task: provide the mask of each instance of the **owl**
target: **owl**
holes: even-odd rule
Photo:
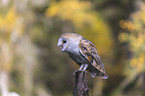
[[[73,33],[65,33],[61,35],[58,41],[57,46],[59,46],[61,51],[64,52],[68,53],[69,57],[75,61],[80,67],[78,70],[79,71],[85,71],[88,70],[92,77],[96,77],[95,76],[105,79],[107,79],[109,77],[106,73],[104,67],[97,50],[94,44],[88,40],[84,38],[80,35]]]

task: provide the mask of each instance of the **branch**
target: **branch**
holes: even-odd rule
[[[87,83],[88,82],[86,78],[87,78],[87,71],[77,71],[74,73],[75,79],[75,83],[73,91],[73,96],[89,96],[89,89]]]

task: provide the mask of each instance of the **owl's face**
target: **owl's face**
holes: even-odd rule
[[[58,46],[59,46],[61,51],[64,52],[67,48],[69,45],[69,40],[65,38],[61,37],[60,37],[58,41],[57,47]]]
[[[80,41],[82,38],[83,37],[79,35],[74,33],[65,33],[61,35],[58,41],[57,47],[58,46],[59,46],[61,51],[64,52],[69,52],[77,48],[78,48],[78,46],[80,42]]]

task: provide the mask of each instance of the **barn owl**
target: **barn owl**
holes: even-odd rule
[[[80,67],[78,70],[81,71],[86,71],[86,70],[90,72],[91,76],[94,77],[96,76],[101,78],[106,79],[109,77],[106,73],[102,62],[99,55],[98,54],[97,50],[94,44],[88,40],[84,38],[80,35],[73,33],[65,33],[61,35],[58,41],[57,46],[59,46],[61,51],[64,52],[68,53],[69,57],[75,61]]]

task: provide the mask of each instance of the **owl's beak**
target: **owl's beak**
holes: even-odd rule
[[[61,50],[63,49],[63,45],[61,45],[59,46]]]
[[[63,48],[63,44],[59,45],[58,43],[57,46],[60,48],[61,52]]]
[[[66,50],[67,46],[66,44],[68,44],[66,39],[64,38],[59,38],[57,45],[58,46],[59,46],[61,51],[64,52]]]
[[[63,49],[63,45],[61,37],[58,41],[57,46],[60,47],[61,51]]]
[[[62,48],[63,46],[63,44],[59,42],[57,44],[58,47]]]

